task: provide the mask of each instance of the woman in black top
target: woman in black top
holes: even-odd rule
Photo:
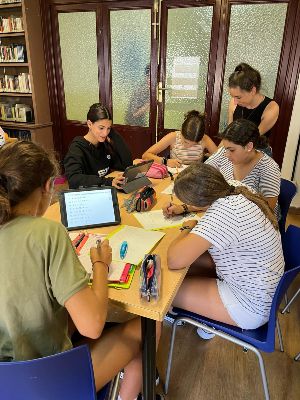
[[[104,177],[112,170],[124,170],[130,165],[132,165],[132,157],[129,149],[123,138],[112,127],[112,120],[108,109],[100,103],[96,103],[91,106],[87,115],[87,125],[89,130],[85,136],[78,136],[74,138],[65,157],[64,162],[65,173],[69,183],[70,188],[77,188],[81,186],[85,187],[106,185],[120,188],[124,180],[122,173],[113,178]]]
[[[260,93],[261,83],[261,78],[260,73],[249,65],[241,62],[236,68],[229,78],[229,91],[232,98],[229,104],[228,119],[228,124],[237,119],[247,119],[253,122],[258,126],[260,134],[265,136],[267,139],[270,135],[270,130],[275,124],[278,118],[279,112],[279,107],[276,102]],[[262,150],[267,152],[267,147]]]

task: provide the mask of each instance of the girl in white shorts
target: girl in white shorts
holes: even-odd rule
[[[226,182],[222,174],[212,166],[199,163],[195,163],[181,172],[175,182],[174,191],[180,201],[206,210],[205,215],[198,221],[193,220],[184,222],[179,235],[170,245],[168,251],[168,265],[170,269],[180,269],[191,265],[197,260],[198,275],[194,268],[193,275],[187,276],[174,299],[173,305],[202,315],[207,317],[245,329],[255,329],[268,321],[272,301],[275,291],[284,269],[284,264],[280,236],[275,215],[271,208],[261,195],[253,193],[243,186],[235,187]],[[201,265],[207,264],[207,259],[211,260],[216,272],[216,277],[201,276]]]

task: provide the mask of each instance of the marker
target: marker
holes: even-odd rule
[[[123,259],[124,259],[127,253],[128,248],[128,244],[127,241],[123,241],[120,248],[120,258]]]

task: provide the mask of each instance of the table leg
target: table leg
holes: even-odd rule
[[[155,400],[155,383],[156,361],[156,321],[148,318],[143,317],[141,318],[142,332],[142,350],[143,372],[143,396],[144,400]]]

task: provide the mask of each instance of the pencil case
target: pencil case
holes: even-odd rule
[[[147,177],[157,179],[161,179],[165,178],[169,176],[168,169],[166,165],[161,164],[154,162],[153,163],[146,174]]]
[[[146,186],[141,189],[135,192],[131,197],[124,201],[124,205],[126,208],[127,212],[135,212],[133,211],[141,212],[150,210],[155,203],[156,201],[156,194],[155,190],[151,187],[150,186]]]
[[[150,302],[151,299],[156,300],[159,298],[160,291],[161,277],[161,263],[159,255],[155,254],[146,254],[143,260],[140,271],[140,295],[143,300]]]

